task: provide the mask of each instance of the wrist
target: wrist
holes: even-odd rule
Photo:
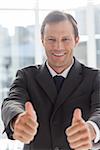
[[[92,141],[95,140],[96,136],[96,133],[94,127],[89,123],[87,123],[89,129],[90,135]]]
[[[14,126],[16,121],[18,117],[18,115],[16,115],[11,121],[11,129],[14,130]]]

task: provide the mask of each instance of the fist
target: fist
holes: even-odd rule
[[[85,122],[83,118],[82,117],[81,110],[79,109],[75,109],[75,110],[73,114],[72,123],[70,127],[66,129],[66,131],[67,139],[71,148],[75,150],[87,150],[92,148],[92,141],[94,137],[94,131],[92,125],[88,124],[90,123]]]
[[[34,138],[37,132],[38,125],[36,113],[31,103],[30,102],[26,102],[25,107],[25,112],[18,115],[14,123],[13,124],[14,129],[13,138],[17,140],[19,140],[24,143],[26,144],[30,143],[33,139],[34,141]]]

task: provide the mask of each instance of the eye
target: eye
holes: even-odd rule
[[[63,39],[61,40],[63,41],[70,41],[70,38],[65,38]]]
[[[56,40],[57,39],[49,38],[48,41],[50,41],[55,42]]]

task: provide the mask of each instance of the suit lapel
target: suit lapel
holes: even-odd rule
[[[72,67],[68,74],[68,75],[64,82],[60,92],[58,96],[57,97],[57,93],[55,85],[53,81],[53,79],[48,70],[45,64],[43,64],[43,65],[39,71],[36,77],[36,79],[38,83],[46,93],[50,99],[52,103],[55,103],[54,110],[53,114],[55,114],[55,113],[60,106],[61,106],[63,102],[64,104],[64,101],[70,101],[69,97],[73,94],[74,94],[75,91],[79,85],[82,80],[82,66],[75,58],[75,62]],[[55,99],[56,97],[56,101]]]
[[[43,89],[46,93],[50,99],[53,104],[55,100],[55,98],[57,94],[56,88],[52,77],[49,72],[49,71],[44,63],[36,77],[36,79],[39,84]]]
[[[75,59],[75,62],[70,71],[68,74],[68,75],[63,84],[60,92],[57,98],[54,110],[54,112],[60,107],[63,102],[64,104],[64,101],[70,101],[69,97],[73,94],[74,94],[75,91],[79,85],[82,80],[82,67],[80,63]]]

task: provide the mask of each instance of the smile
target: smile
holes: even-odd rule
[[[53,55],[58,57],[63,56],[66,54],[64,53],[53,53]]]

